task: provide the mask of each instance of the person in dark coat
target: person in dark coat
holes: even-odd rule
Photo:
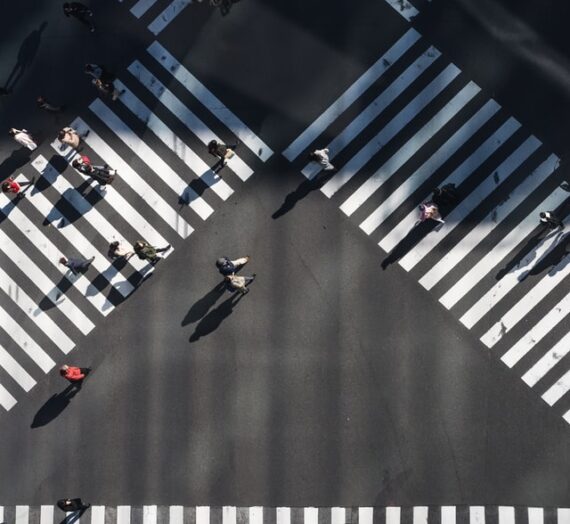
[[[62,511],[67,512],[73,512],[88,509],[92,504],[84,504],[80,498],[76,498],[74,499],[61,499],[57,501],[57,505]]]
[[[562,231],[565,227],[561,219],[559,218],[553,213],[549,211],[544,212],[540,212],[539,217],[540,215],[540,222],[545,224],[551,229],[555,229],[560,228]]]
[[[79,2],[67,2],[63,4],[63,10],[66,17],[73,16],[82,23],[87,26],[88,26],[91,32],[95,32],[95,26],[88,18],[93,16],[92,10],[85,5]]]

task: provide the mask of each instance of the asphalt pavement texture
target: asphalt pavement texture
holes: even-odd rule
[[[192,6],[196,14],[168,27],[157,39],[190,69],[277,152],[142,285],[67,358],[72,363],[91,366],[93,371],[75,397],[65,397],[66,385],[55,369],[9,413],[0,415],[0,504],[41,504],[69,495],[104,504],[265,505],[365,505],[486,504],[563,505],[569,503],[570,431],[567,424],[397,265],[382,272],[380,251],[319,192],[312,189],[279,153],[378,57],[378,51],[401,34],[408,24],[381,0],[325,3],[241,0],[225,18],[203,4]],[[93,2],[98,31],[92,36],[74,20],[66,20],[53,2],[12,3],[0,23],[2,37],[0,79],[9,76],[26,40],[25,70],[10,96],[0,100],[0,128],[19,127],[40,131],[45,140],[85,108],[95,95],[82,70],[85,62],[99,62],[120,71],[152,41],[152,35],[118,2]],[[489,33],[478,1],[434,1],[417,20],[417,27],[564,159],[567,131],[568,92],[564,77],[517,52],[519,47]],[[505,2],[491,3],[533,34],[568,62],[560,6],[551,1],[536,15],[530,2]],[[258,275],[247,296],[237,298],[222,290],[214,262],[220,255],[252,257],[241,273]],[[64,116],[41,114],[33,103],[38,93],[68,106]],[[2,178],[18,167],[8,135],[0,142]],[[288,197],[293,206],[277,218],[271,218]]]

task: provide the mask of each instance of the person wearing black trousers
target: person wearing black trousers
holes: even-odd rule
[[[559,228],[563,230],[565,226],[564,225],[561,219],[560,219],[555,215],[551,212],[548,211],[544,212],[540,212],[540,222],[545,224],[551,229],[555,229]]]

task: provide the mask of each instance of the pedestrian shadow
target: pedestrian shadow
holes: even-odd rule
[[[223,294],[225,290],[224,282],[222,281],[215,286],[215,287],[199,300],[191,307],[181,323],[181,327],[198,321],[203,318],[219,299]]]
[[[60,524],[72,524],[79,520],[83,514],[84,514],[87,509],[88,508],[81,508],[81,509],[71,512],[67,515],[65,516],[63,520],[61,520]]]
[[[442,224],[432,220],[426,220],[411,229],[405,237],[401,240],[381,263],[382,269],[385,270],[390,265],[398,261],[409,252],[426,236]]]
[[[225,16],[229,14],[233,6],[233,4],[237,3],[239,0],[221,0],[221,3],[219,7],[221,15]]]
[[[292,192],[286,196],[283,203],[279,209],[272,214],[272,219],[277,219],[293,209],[297,203],[313,191],[320,189],[336,172],[332,170],[330,171],[322,171],[312,179],[306,179]]]
[[[525,245],[509,260],[505,266],[499,270],[495,276],[495,280],[499,281],[516,268],[525,257],[529,257],[527,265],[529,265],[536,257],[536,248],[550,235],[542,236],[544,229],[540,229],[536,234],[529,238]]]
[[[543,271],[548,270],[548,276],[553,276],[557,273],[565,268],[570,262],[570,256],[567,256],[570,242],[570,234],[566,234],[556,246],[538,261],[536,265],[529,271],[519,277],[519,281],[522,282],[528,277],[540,275]],[[549,271],[548,268],[552,268]]]
[[[205,182],[199,178],[196,178],[189,182],[187,186],[179,197],[178,202],[181,207],[187,206],[193,201],[202,196],[202,195],[206,190],[209,186]]]
[[[4,87],[9,90],[13,90],[16,85],[20,80],[25,72],[31,64],[36,55],[39,48],[42,33],[48,24],[45,20],[39,27],[30,33],[22,43],[18,52],[17,61],[14,67],[5,83]]]
[[[209,312],[200,322],[196,327],[195,332],[189,337],[189,342],[194,342],[216,330],[224,320],[226,318],[232,313],[233,309],[239,302],[244,295],[240,293],[234,293],[232,296],[215,309]]]
[[[30,427],[33,428],[37,428],[46,425],[62,413],[77,393],[81,390],[82,384],[80,383],[75,383],[69,385],[66,389],[59,393],[54,395],[44,403],[44,405],[39,409],[34,418]]]
[[[27,164],[30,160],[32,151],[25,147],[21,147],[10,154],[10,156],[3,160],[0,166],[0,180],[3,181],[13,175],[20,168]]]

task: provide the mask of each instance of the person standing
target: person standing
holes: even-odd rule
[[[232,292],[239,291],[243,295],[247,294],[249,291],[248,285],[255,280],[256,274],[254,273],[250,276],[240,276],[233,274],[227,275],[224,277],[227,291]]]
[[[85,25],[89,27],[90,32],[95,32],[95,25],[87,18],[93,16],[92,11],[85,5],[79,2],[67,2],[63,4],[63,11],[66,17],[74,16],[78,20]]]
[[[164,257],[158,257],[158,254],[166,251],[171,247],[170,244],[163,248],[157,248],[151,245],[147,242],[143,240],[139,240],[134,243],[134,251],[138,258],[142,260],[148,260],[151,264],[155,264]]]
[[[18,182],[11,177],[10,176],[7,180],[2,183],[2,192],[5,193],[12,194],[16,195],[16,198],[22,198],[24,195],[24,191],[20,191],[22,187],[28,187],[34,184],[36,179],[35,176],[31,181],[23,182]]]
[[[70,127],[64,127],[58,134],[58,140],[62,143],[63,147],[67,145],[71,147],[76,150],[79,148],[82,139],[83,139],[88,135],[90,131],[88,129],[83,135],[79,135],[76,130]]]
[[[92,368],[83,368],[72,366],[67,365],[63,365],[60,369],[60,375],[67,380],[72,383],[77,383],[83,381],[90,372]]]
[[[545,224],[551,229],[555,229],[560,228],[562,231],[565,227],[561,219],[560,219],[553,213],[549,211],[544,212],[540,212],[539,217],[540,215],[540,222]]]
[[[90,259],[78,258],[71,258],[61,257],[59,261],[60,263],[70,269],[74,275],[85,272],[91,264],[96,257],[91,257]]]
[[[35,150],[38,146],[33,139],[30,133],[26,129],[19,130],[15,128],[10,128],[9,133],[19,144],[31,150],[31,151]]]
[[[64,110],[64,106],[57,106],[50,103],[46,98],[42,96],[38,96],[36,100],[37,105],[39,108],[49,112],[55,113],[59,113],[63,111]]]
[[[309,154],[309,159],[318,163],[323,166],[324,171],[330,171],[335,170],[335,166],[330,163],[329,154],[329,148],[325,148],[320,150],[315,150]]]
[[[216,260],[216,266],[221,274],[224,276],[234,274],[238,271],[250,260],[250,256],[248,254],[247,256],[233,260],[231,260],[227,257],[222,257]]]
[[[230,146],[225,144],[219,143],[215,140],[211,140],[208,144],[208,153],[215,157],[220,159],[214,168],[216,171],[227,165],[227,160],[231,159],[235,154],[234,150],[238,145]]]
[[[71,499],[67,498],[68,499],[61,499],[57,501],[58,508],[65,512],[71,512],[88,509],[92,504],[84,504],[80,498]]]

